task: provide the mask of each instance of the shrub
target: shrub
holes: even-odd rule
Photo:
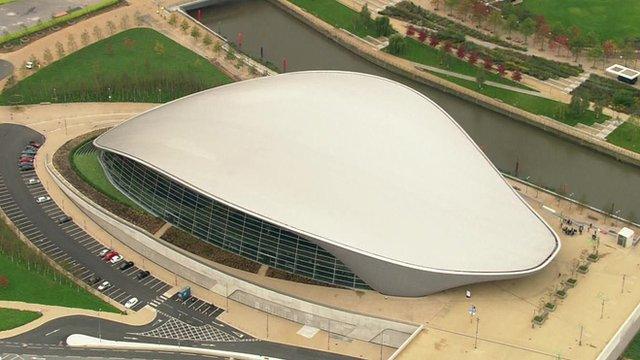
[[[406,45],[404,37],[403,37],[399,34],[393,34],[389,39],[389,44],[387,48],[390,54],[398,55],[404,52]]]

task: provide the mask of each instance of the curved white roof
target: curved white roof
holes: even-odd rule
[[[236,83],[204,91],[158,107],[135,117],[100,136],[95,142],[98,147],[130,157],[214,198],[296,232],[357,252],[405,266],[433,271],[483,273],[532,272],[547,264],[559,250],[557,235],[524,202],[502,177],[462,129],[436,104],[411,88],[384,78],[348,72],[318,71],[285,74]]]

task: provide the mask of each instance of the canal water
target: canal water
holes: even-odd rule
[[[204,24],[235,43],[241,38],[241,50],[258,59],[261,55],[281,69],[286,58],[287,71],[315,70],[324,69],[354,71],[378,75],[401,82],[423,93],[435,101],[456,120],[485,152],[495,165],[503,171],[514,174],[518,163],[518,176],[540,185],[571,195],[575,199],[601,209],[618,211],[621,216],[634,220],[640,220],[640,169],[570,142],[538,129],[427,86],[395,75],[355,55],[317,32],[265,0],[236,0],[202,9],[199,15]]]

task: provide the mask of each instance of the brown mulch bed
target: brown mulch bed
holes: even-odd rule
[[[305,277],[269,267],[266,273],[266,276],[279,279],[301,283],[306,284],[322,286],[336,288],[342,288],[342,287],[335,285],[321,282]]]
[[[237,269],[253,273],[257,273],[261,266],[259,263],[245,258],[241,256],[219,248],[211,244],[201,240],[190,234],[174,227],[170,227],[161,238],[166,241],[189,252],[197,255],[209,260]]]
[[[53,163],[55,167],[62,175],[69,182],[82,193],[99,205],[116,215],[146,230],[151,233],[157,232],[164,224],[164,220],[153,216],[142,210],[132,208],[109,197],[96,189],[88,183],[83,180],[74,169],[71,162],[71,156],[77,147],[105,132],[108,129],[100,129],[80,136],[69,141],[56,151],[53,157]]]

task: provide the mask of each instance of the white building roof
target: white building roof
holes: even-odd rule
[[[631,238],[634,236],[634,232],[633,230],[626,227],[623,227],[618,233],[618,235],[621,235],[626,238]]]
[[[640,75],[640,72],[637,71],[618,64],[614,64],[606,69],[606,72],[617,76],[621,76],[626,78],[630,80],[632,80],[636,78]]]
[[[130,157],[222,202],[299,233],[337,246],[409,267],[446,272],[492,273],[497,272],[531,272],[547,264],[560,249],[557,236],[508,184],[461,128],[436,104],[415,90],[387,79],[358,73],[319,71],[284,74],[226,85],[189,96],[145,112],[103,134],[94,142],[98,147]]]

